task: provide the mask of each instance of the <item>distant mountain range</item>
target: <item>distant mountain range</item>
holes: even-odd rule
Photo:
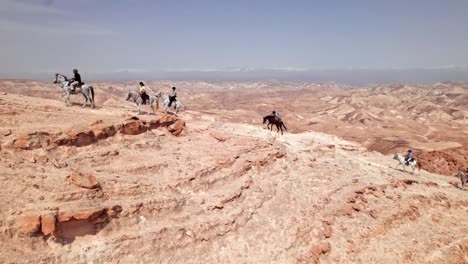
[[[377,69],[359,68],[337,69],[315,69],[293,68],[233,68],[211,69],[192,69],[157,71],[135,70],[131,69],[97,73],[87,72],[86,69],[81,69],[84,79],[89,81],[104,80],[114,80],[118,81],[131,80],[192,80],[215,81],[277,81],[300,82],[332,82],[356,85],[383,84],[399,82],[405,83],[422,84],[429,84],[437,82],[452,81],[468,81],[468,67],[446,66],[448,67],[422,68],[399,68]],[[46,71],[15,73],[0,73],[0,79],[26,79],[47,80],[52,79],[55,71]],[[66,74],[67,70],[59,71],[60,72]]]

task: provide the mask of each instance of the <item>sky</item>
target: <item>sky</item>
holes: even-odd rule
[[[298,0],[283,1],[269,0],[189,0],[185,1],[125,0],[0,0],[0,77],[42,78],[56,72],[71,74],[72,68],[78,68],[85,78],[171,78],[180,79],[186,78],[223,79],[296,79],[313,81],[320,75],[324,81],[346,81],[343,76],[355,72],[368,81],[410,81],[421,82],[434,81],[434,73],[443,82],[445,77],[468,81],[468,1],[460,0],[441,1],[423,0],[316,1]],[[410,73],[418,71],[417,77]]]

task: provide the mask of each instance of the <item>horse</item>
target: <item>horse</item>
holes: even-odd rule
[[[158,97],[156,98],[161,98],[161,99],[163,103],[163,111],[166,115],[169,104],[170,101],[168,96],[163,94],[164,93],[160,92],[154,96]],[[184,106],[184,110],[186,110],[186,106],[183,104],[178,100],[174,102],[175,113],[174,114],[176,117],[182,106]]]
[[[138,113],[141,114],[141,107],[143,103],[143,99],[141,97],[138,93],[133,91],[129,91],[126,98],[126,101],[130,100],[132,98],[137,105],[138,107]],[[158,108],[158,102],[156,97],[154,96],[149,96],[148,103],[153,111],[154,114]],[[154,104],[156,101],[156,107],[155,109]]]
[[[80,93],[84,96],[82,108],[83,106],[84,108],[87,104],[89,100],[90,103],[90,107],[93,108],[95,107],[94,100],[94,88],[91,86],[83,84],[80,88],[76,88],[81,90],[79,91],[81,92],[72,92],[72,88],[69,84],[69,82],[68,78],[64,75],[57,73],[55,75],[55,79],[53,82],[54,84],[58,84],[60,88],[61,88],[63,92],[62,97],[64,100],[66,104],[66,106],[70,106],[70,94],[76,94]]]
[[[467,183],[468,181],[468,175],[463,172],[462,170],[458,170],[457,174],[455,175],[458,176],[460,178],[461,182],[461,188],[462,190],[466,189],[464,187],[465,183]]]
[[[278,120],[275,115],[268,115],[264,117],[263,118],[263,124],[265,124],[268,120],[267,129],[269,128],[271,132],[272,130],[272,128],[274,124],[277,128],[277,132],[278,134],[280,130],[282,135],[283,135],[283,127],[286,131],[287,129],[287,128],[282,120]]]
[[[405,164],[407,163],[405,159],[402,155],[398,154],[395,154],[393,158],[394,159],[398,161],[400,163],[394,168],[396,169],[401,165],[402,165],[405,172],[406,172],[405,166],[409,166]],[[412,169],[412,173],[413,175],[416,167],[417,165],[418,169],[419,171],[421,168],[421,167],[420,163],[416,163],[418,162],[414,159],[408,163],[409,165]]]

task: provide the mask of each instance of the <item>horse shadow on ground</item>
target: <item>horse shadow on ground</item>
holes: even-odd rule
[[[134,115],[151,115],[155,116],[159,114],[158,113],[157,110],[154,114],[152,111],[141,111],[141,114],[138,113],[138,110],[130,110],[130,112]]]
[[[403,169],[399,169],[391,166],[387,166],[390,168],[394,170],[406,173],[412,174],[413,176],[413,174],[410,170],[406,170],[406,171]]]
[[[79,106],[81,108],[99,109],[102,109],[102,107],[98,106],[95,105],[94,108],[91,108],[89,104],[84,107],[82,107],[83,104],[82,103],[74,102],[70,102],[70,107],[73,106]]]
[[[465,186],[465,190],[464,188],[463,190],[459,182],[449,182],[450,185],[454,186],[454,187],[463,191],[468,191],[468,188],[467,190]],[[466,187],[466,184],[465,185]]]

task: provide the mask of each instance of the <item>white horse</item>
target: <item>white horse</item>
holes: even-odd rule
[[[92,86],[82,84],[81,88],[77,87],[77,88],[79,92],[72,92],[72,88],[69,84],[69,82],[68,78],[64,75],[58,73],[56,74],[55,75],[55,79],[53,83],[59,85],[63,92],[62,97],[64,100],[66,104],[66,106],[70,106],[70,94],[76,94],[80,93],[84,96],[82,108],[86,106],[89,101],[91,108],[95,108],[94,99],[94,90]]]
[[[468,181],[468,175],[465,174],[462,170],[458,170],[457,175],[460,178],[461,182],[461,189],[463,190],[465,189],[464,186]]]
[[[143,101],[141,97],[138,93],[133,91],[129,91],[126,98],[126,101],[130,100],[132,98],[137,105],[138,107],[138,113],[141,114],[141,107],[143,103]],[[154,96],[149,96],[149,98],[147,102],[150,106],[150,107],[153,111],[154,114],[159,105],[156,97]],[[156,101],[156,107],[155,109],[154,104]]]
[[[394,159],[398,161],[400,163],[394,168],[397,169],[400,165],[403,166],[404,171],[406,172],[405,166],[409,166],[405,164],[408,162],[406,162],[404,157],[403,156],[399,154],[395,154],[393,158]],[[418,164],[418,168],[420,171],[420,166],[415,159],[414,159],[408,163],[409,165],[412,169],[412,174],[414,174],[415,169],[417,165]]]
[[[170,101],[168,96],[163,94],[164,93],[160,92],[154,96],[158,97],[156,98],[161,98],[164,108],[163,106],[163,111],[166,115],[169,104]],[[186,106],[183,104],[178,100],[174,103],[175,112],[174,115],[177,116],[177,115],[180,110],[182,106],[184,106],[184,110],[186,110]]]

